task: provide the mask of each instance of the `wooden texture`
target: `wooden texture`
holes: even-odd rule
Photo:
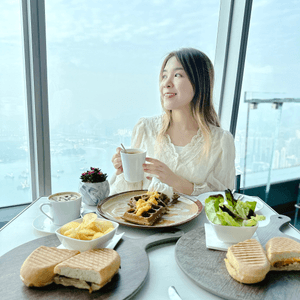
[[[0,257],[0,268],[1,300],[26,299],[54,299],[58,300],[73,299],[99,299],[104,300],[108,299],[113,300],[129,299],[140,289],[146,280],[149,269],[149,261],[146,249],[152,246],[168,242],[176,241],[184,233],[176,228],[172,230],[164,231],[151,235],[146,238],[138,239],[123,238],[116,247],[115,249],[119,254],[121,258],[121,268],[116,276],[104,287],[98,291],[89,294],[88,290],[82,290],[72,287],[66,287],[59,285],[52,284],[42,288],[29,288],[24,285],[20,278],[20,269],[24,261],[32,251],[42,245],[54,247],[53,246],[57,247],[60,243],[55,234],[34,240],[18,247]]]
[[[246,300],[276,299],[277,300],[285,299],[294,300],[300,299],[300,272],[292,271],[279,272],[271,271],[267,274],[265,280],[259,283],[250,285],[242,284],[234,280],[227,271],[224,260],[226,256],[226,252],[207,249],[205,241],[205,232],[204,227],[199,227],[185,234],[177,241],[175,252],[176,261],[185,274],[201,287],[223,299]],[[258,228],[257,233],[260,240],[264,246],[269,239],[276,236],[281,236],[290,237],[279,231],[280,227],[291,220],[287,216],[271,216],[271,222],[265,227]]]

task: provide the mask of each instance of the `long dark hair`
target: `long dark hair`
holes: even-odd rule
[[[202,52],[193,48],[184,48],[177,51],[173,51],[167,55],[162,65],[160,73],[160,81],[162,78],[163,71],[169,59],[174,56],[180,62],[186,73],[194,89],[194,97],[191,102],[190,106],[192,114],[196,121],[203,135],[205,143],[205,153],[208,154],[211,141],[211,133],[209,125],[220,127],[218,117],[213,105],[214,68],[209,58]],[[164,109],[163,103],[163,99],[160,100],[165,113],[163,119],[163,125],[158,137],[159,138],[164,136],[171,123],[172,117],[172,111]]]

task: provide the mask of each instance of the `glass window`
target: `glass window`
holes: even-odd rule
[[[0,135],[0,184],[1,188],[0,203],[0,207],[3,207],[31,202],[30,171],[30,162],[29,158],[26,101],[25,90],[24,65],[22,42],[22,25],[20,5],[19,1],[7,1],[0,1],[0,26],[1,30],[0,35]]]
[[[114,170],[110,160],[120,142],[129,147],[132,129],[140,117],[161,114],[158,85],[158,79],[161,63],[168,52],[183,47],[193,47],[203,50],[213,62],[215,51],[219,13],[219,1],[194,0],[190,1],[166,1],[162,0],[140,1],[68,1],[46,1],[46,30],[47,40],[49,104],[51,155],[52,191],[77,190],[81,173],[91,167],[98,167],[111,178]]]
[[[241,171],[246,173],[241,185],[252,186],[266,184],[270,175],[271,183],[295,178],[299,176],[300,166],[300,99],[300,75],[299,71],[300,65],[299,51],[300,47],[300,3],[296,1],[285,2],[278,0],[265,1],[261,0],[254,0],[251,18],[248,43],[240,105],[237,129],[235,138],[238,158],[241,163]],[[248,99],[259,104],[252,104],[248,114]],[[283,103],[281,108],[273,103]],[[247,155],[244,154],[247,146]],[[246,138],[247,131],[249,136]]]

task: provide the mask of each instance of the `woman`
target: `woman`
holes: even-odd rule
[[[168,185],[178,192],[190,195],[198,195],[210,191],[215,191],[234,188],[235,176],[235,150],[233,137],[229,132],[220,128],[218,118],[213,106],[213,90],[214,72],[212,63],[206,55],[200,51],[192,48],[186,48],[172,52],[164,59],[160,74],[160,87],[161,103],[164,111],[163,115],[150,118],[141,118],[133,129],[131,148],[142,148],[147,150],[146,164],[142,165],[147,176],[143,182],[134,184],[125,182],[120,155],[121,148],[117,148],[112,160],[116,173],[111,180],[111,194],[136,189],[148,189],[152,176],[157,177],[161,182]]]

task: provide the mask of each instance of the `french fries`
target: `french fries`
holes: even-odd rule
[[[97,215],[94,213],[90,213],[85,215],[84,215],[83,219],[81,223],[73,221],[66,224],[61,227],[60,232],[63,235],[71,238],[83,240],[92,240],[100,237],[106,234],[114,229],[113,225],[110,221],[102,220],[97,220]]]

